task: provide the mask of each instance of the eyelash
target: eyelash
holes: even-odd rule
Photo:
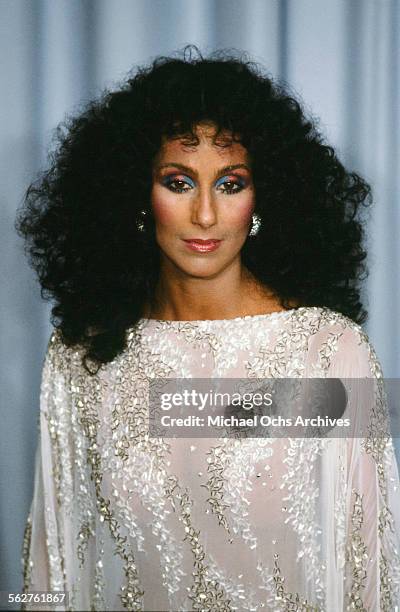
[[[176,193],[185,193],[191,190],[194,186],[194,184],[188,188],[171,187],[175,183],[181,183],[185,184],[190,185],[187,181],[180,179],[167,177],[163,182],[164,186],[165,186],[173,192]],[[224,181],[220,183],[220,185],[229,184],[236,186],[237,188],[221,190],[221,192],[227,195],[231,195],[240,192],[245,186],[243,182],[239,180],[239,182],[228,181]]]

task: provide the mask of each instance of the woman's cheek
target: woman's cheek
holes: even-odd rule
[[[176,219],[177,211],[174,205],[173,196],[169,199],[168,194],[164,193],[161,194],[158,189],[154,189],[152,195],[152,205],[153,213],[156,223],[163,225],[168,225],[173,224]]]
[[[253,210],[254,212],[254,198],[251,196],[247,196],[240,204],[237,208],[234,218],[235,222],[235,226],[239,229],[248,226],[251,221]]]

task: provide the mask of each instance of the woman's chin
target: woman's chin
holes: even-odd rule
[[[212,278],[216,277],[223,272],[224,266],[220,264],[221,265],[213,265],[208,262],[199,262],[198,264],[194,264],[182,266],[176,266],[182,275],[186,275],[187,277],[206,278]]]

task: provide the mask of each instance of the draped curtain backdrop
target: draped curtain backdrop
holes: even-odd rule
[[[399,85],[400,29],[400,2],[394,0],[0,0],[0,54],[1,76],[0,115],[0,180],[1,310],[1,363],[2,367],[0,473],[0,590],[19,591],[22,584],[20,553],[24,525],[33,489],[33,460],[36,447],[40,376],[45,349],[50,332],[49,305],[41,301],[36,281],[24,258],[21,241],[13,231],[14,216],[28,184],[44,166],[54,127],[69,113],[74,113],[104,88],[117,83],[135,66],[194,42],[205,53],[220,48],[234,48],[246,51],[275,77],[285,81],[319,121],[320,129],[338,152],[345,165],[363,175],[373,186],[375,204],[368,227],[370,276],[365,286],[365,300],[371,314],[365,328],[376,348],[387,378],[400,376],[399,328],[400,316],[399,250],[400,214],[398,205],[400,186],[399,158],[400,92]]]

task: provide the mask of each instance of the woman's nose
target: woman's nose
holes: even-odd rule
[[[191,218],[192,223],[200,225],[204,227],[210,227],[217,222],[217,218],[216,203],[212,193],[207,189],[200,190],[195,200],[192,205]]]

